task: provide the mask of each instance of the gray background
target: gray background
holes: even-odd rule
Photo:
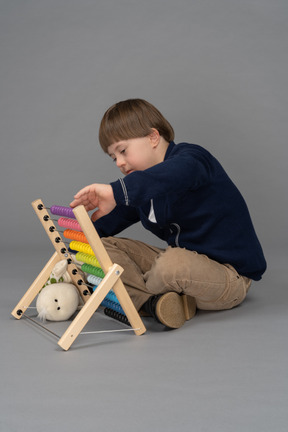
[[[288,2],[276,0],[233,1],[229,0],[179,1],[69,0],[1,1],[0,35],[1,39],[1,97],[0,104],[1,158],[1,241],[14,249],[23,245],[46,247],[47,242],[30,206],[31,201],[40,197],[48,205],[69,203],[78,189],[93,182],[108,182],[118,178],[119,172],[101,151],[97,138],[99,123],[105,110],[114,102],[132,97],[141,97],[155,104],[171,122],[176,132],[176,143],[184,140],[205,146],[220,160],[245,197],[257,231],[267,254],[270,248],[284,248],[287,243],[287,194],[286,190],[287,166],[287,110],[288,100],[287,69],[287,32]]]
[[[1,156],[0,160],[1,210],[1,408],[0,424],[3,431],[44,430],[105,430],[221,431],[287,431],[287,285],[285,274],[287,263],[287,131],[288,85],[287,80],[288,4],[286,0],[163,0],[0,0],[0,116]],[[49,338],[10,317],[11,311],[52,253],[52,247],[30,204],[35,199],[42,198],[46,205],[68,205],[76,191],[92,182],[108,182],[119,178],[118,170],[99,147],[97,137],[99,124],[105,110],[116,101],[135,97],[144,98],[156,105],[173,125],[177,142],[186,141],[203,145],[219,159],[244,196],[268,262],[268,270],[262,281],[255,285],[243,307],[224,313],[202,313],[177,332],[164,332],[148,321],[148,335],[140,338],[115,336],[82,343],[64,355]],[[128,230],[127,235],[157,244],[157,240],[138,226]]]

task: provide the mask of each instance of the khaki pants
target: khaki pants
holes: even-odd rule
[[[101,238],[104,245],[112,261],[123,267],[124,271],[121,278],[137,310],[153,295],[166,293],[171,291],[195,297],[198,309],[209,310],[219,310],[230,309],[240,304],[245,298],[252,280],[238,274],[236,270],[229,264],[221,264],[195,252],[180,248],[174,248],[160,249],[135,240],[113,237]]]

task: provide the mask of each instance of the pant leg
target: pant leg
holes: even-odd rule
[[[123,238],[113,237],[108,237],[101,239],[113,263],[116,263],[123,267],[124,271],[121,276],[121,279],[125,286],[137,311],[147,301],[151,294],[147,289],[143,275],[150,269],[156,258],[162,250],[156,247],[150,246],[140,241]]]
[[[146,272],[144,276],[147,291],[152,294],[159,294],[171,291],[191,296],[196,299],[197,307],[204,310],[220,310],[229,309],[239,304],[243,301],[250,286],[251,280],[245,277],[240,276],[232,266],[221,264],[195,252],[180,248],[174,248],[168,247],[165,251],[160,253],[154,263],[151,269]]]

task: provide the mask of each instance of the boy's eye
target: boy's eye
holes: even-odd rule
[[[121,149],[123,150],[119,150],[119,154],[123,154],[123,155],[126,153],[126,149]],[[117,157],[113,156],[112,158],[112,155],[111,155],[113,162],[117,162]]]

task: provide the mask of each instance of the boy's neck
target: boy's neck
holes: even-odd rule
[[[159,159],[161,162],[164,161],[165,156],[169,145],[169,142],[165,140],[161,135],[160,138],[158,148]]]

